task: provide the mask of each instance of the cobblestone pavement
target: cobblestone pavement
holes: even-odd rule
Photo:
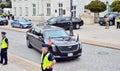
[[[57,62],[56,66],[54,67],[56,71],[120,71],[120,50],[111,49],[107,48],[99,47],[100,46],[95,46],[91,45],[83,44],[83,51],[82,56],[77,59],[68,61],[61,61]],[[4,31],[8,32],[7,33],[8,39],[9,37],[10,45],[9,52],[10,52],[17,55],[32,61],[37,63],[40,64],[40,53],[38,52],[34,49],[28,49],[26,45],[25,37],[25,33],[23,33],[12,31],[4,30]],[[0,31],[0,32],[3,31],[1,28]]]

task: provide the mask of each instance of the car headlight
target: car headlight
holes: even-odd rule
[[[53,51],[56,52],[57,50],[55,45],[53,43],[51,46]]]
[[[81,50],[82,48],[82,44],[80,44],[82,43],[78,44],[78,46]]]

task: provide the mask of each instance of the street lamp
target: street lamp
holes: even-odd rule
[[[109,14],[109,3],[110,2],[106,1],[107,10],[107,14]]]
[[[70,0],[70,11],[71,13],[70,24],[69,28],[70,32],[70,36],[71,36],[75,35],[73,33],[73,26],[72,21],[73,13],[72,9],[73,11],[73,3],[72,5],[73,0]]]

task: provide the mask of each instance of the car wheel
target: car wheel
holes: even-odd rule
[[[78,29],[80,29],[80,25],[78,24],[76,24],[75,28]]]
[[[112,26],[113,24],[112,20],[111,22],[110,20],[109,25]]]
[[[32,45],[31,45],[29,40],[27,38],[27,47],[29,48],[33,48]]]
[[[103,25],[103,22],[100,22],[100,25]]]

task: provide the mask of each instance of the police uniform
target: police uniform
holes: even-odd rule
[[[120,17],[119,17],[116,22],[117,22],[117,29],[120,28]]]
[[[6,36],[5,36],[2,38],[1,45],[1,59],[0,63],[4,65],[6,65],[8,61],[7,53],[8,45],[8,38],[7,40]],[[5,35],[6,34],[5,32],[1,32],[1,34]],[[3,64],[3,62],[4,62],[4,63]]]
[[[43,54],[45,53],[42,53],[41,58],[41,67],[42,71],[52,71],[54,69],[52,68],[47,69],[47,67],[51,66],[52,62],[54,59],[54,57],[51,53],[47,52],[48,53]],[[43,43],[42,47],[48,47],[48,45],[44,44]]]

